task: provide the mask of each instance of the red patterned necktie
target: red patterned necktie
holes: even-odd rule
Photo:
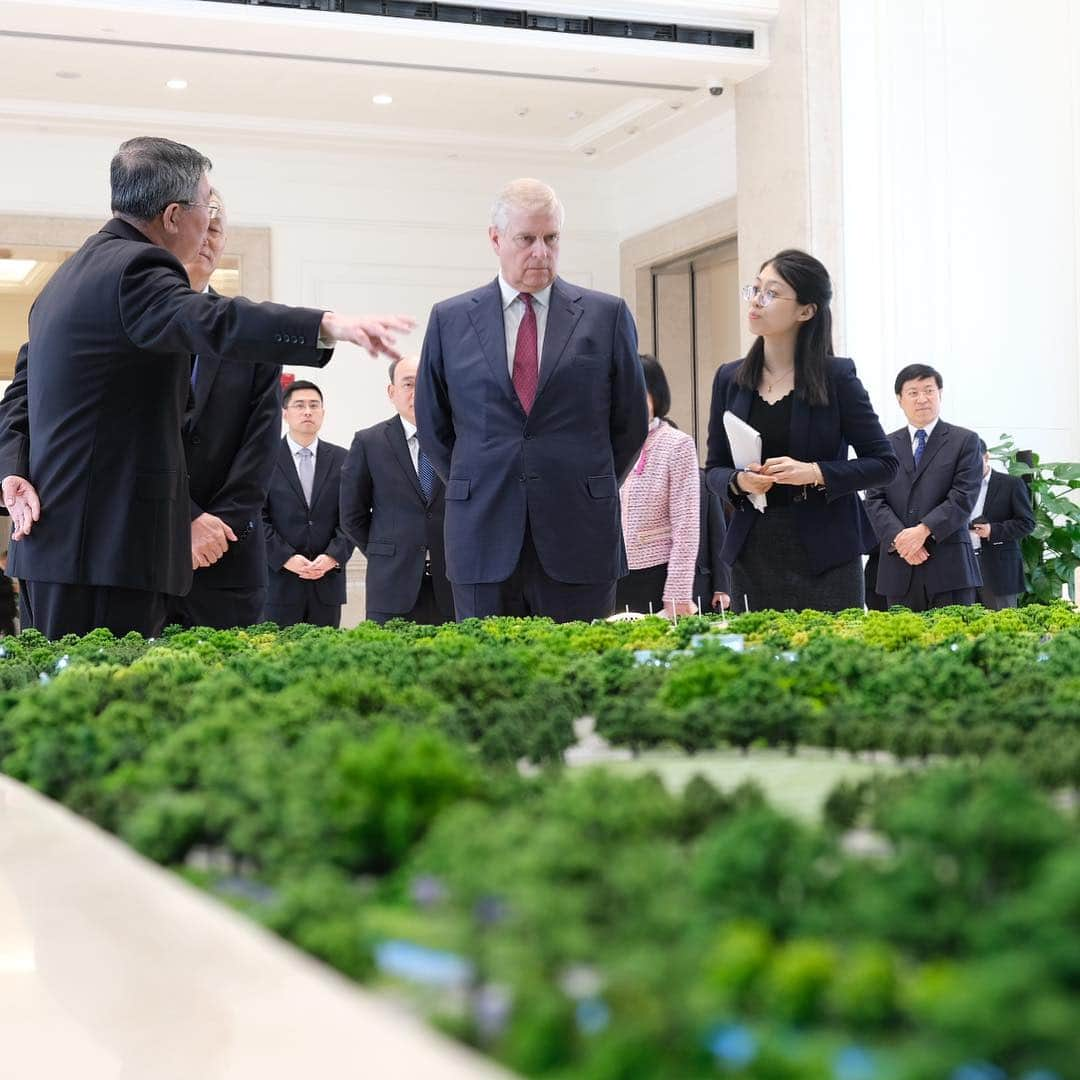
[[[526,415],[530,413],[536,394],[538,383],[538,351],[537,324],[532,295],[521,292],[517,297],[525,304],[525,313],[519,326],[514,354],[512,377],[513,385]]]

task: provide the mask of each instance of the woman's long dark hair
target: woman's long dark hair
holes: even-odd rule
[[[794,290],[799,303],[816,305],[816,313],[799,327],[795,353],[794,391],[810,405],[824,405],[829,403],[829,358],[834,355],[833,348],[830,303],[832,295],[832,286],[828,272],[820,261],[807,253],[796,249],[785,249],[763,263],[760,270],[771,264],[778,276]],[[764,362],[764,339],[758,336],[740,364],[735,376],[736,384],[756,391],[761,379]]]

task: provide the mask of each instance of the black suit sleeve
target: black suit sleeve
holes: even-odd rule
[[[825,484],[826,499],[831,500],[869,488],[887,485],[894,479],[899,469],[899,461],[872,405],[867,392],[857,376],[854,365],[845,361],[832,386],[837,397],[841,427],[845,442],[856,450],[856,459],[824,461],[818,462]]]
[[[255,303],[244,298],[229,298],[211,293],[195,293],[175,267],[175,261],[168,253],[149,244],[146,251],[133,259],[121,276],[118,287],[118,303],[123,327],[131,342],[138,348],[155,351],[211,354],[229,362],[288,364],[321,367],[328,362],[333,351],[317,348],[323,311],[268,303]]]
[[[27,390],[27,368],[28,346],[24,344],[18,353],[13,379],[0,401],[0,479],[12,474],[28,480],[29,464],[29,416]]]
[[[620,301],[616,317],[612,346],[613,368],[610,419],[610,434],[616,478],[620,486],[636,462],[648,432],[648,406],[642,366],[638,354],[636,327],[625,302]]]
[[[268,564],[271,570],[276,571],[282,569],[284,565],[296,552],[293,546],[286,541],[277,530],[274,524],[271,509],[272,499],[269,495],[262,509],[262,517]]]
[[[731,594],[730,567],[719,558],[726,538],[727,524],[723,501],[714,492],[706,490],[707,505],[709,549],[709,561],[713,591]]]
[[[444,482],[448,481],[452,454],[456,437],[446,378],[438,306],[432,309],[422,348],[416,381],[415,408],[418,438],[421,446],[432,464],[435,471]]]
[[[1011,517],[1001,521],[990,521],[989,543],[999,543],[1009,541],[1017,541],[1031,534],[1035,526],[1035,522],[1029,489],[1021,476],[995,476],[995,482],[1008,484]]]
[[[983,466],[978,437],[974,432],[966,432],[962,444],[957,453],[952,483],[946,498],[923,517],[922,522],[929,529],[934,540],[940,542],[962,529],[966,529],[981,487]]]
[[[345,565],[353,553],[355,546],[346,534],[342,526],[340,511],[340,501],[342,469],[347,453],[343,448],[335,446],[333,452],[335,458],[336,472],[335,482],[338,486],[338,496],[333,503],[335,522],[334,533],[326,549],[326,553],[337,561],[339,565],[336,572],[343,572]]]
[[[362,432],[356,432],[341,472],[340,501],[340,524],[346,536],[366,555],[371,520],[373,485],[371,472],[368,463]]]
[[[258,521],[261,508],[265,501],[271,473],[274,467],[275,451],[280,439],[281,414],[280,367],[265,363],[254,370],[248,417],[241,443],[231,463],[225,481],[204,509],[191,500],[192,520],[205,510],[224,520],[238,536],[247,529],[249,521]]]

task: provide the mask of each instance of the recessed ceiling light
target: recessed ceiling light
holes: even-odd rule
[[[56,71],[55,76],[58,78],[68,80],[75,80],[81,78],[81,73],[74,71],[66,70]]]
[[[584,116],[584,112],[579,109],[575,109],[567,114],[569,120],[574,121],[580,119]]]
[[[393,98],[390,94],[380,93],[373,96],[372,101],[374,104],[382,106],[393,104]]]
[[[682,107],[682,103],[677,101],[675,102],[669,102],[669,108],[673,111],[679,111]]]
[[[188,87],[188,83],[185,79],[179,78],[168,79],[165,85],[168,88],[172,90],[183,90]]]
[[[590,157],[596,155],[597,151],[597,147],[586,147],[583,151],[584,155]]]

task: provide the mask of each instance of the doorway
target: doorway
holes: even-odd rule
[[[652,349],[665,371],[672,391],[671,419],[694,438],[702,463],[705,459],[712,382],[717,367],[741,356],[739,328],[739,282],[737,241],[733,238],[652,268]]]

